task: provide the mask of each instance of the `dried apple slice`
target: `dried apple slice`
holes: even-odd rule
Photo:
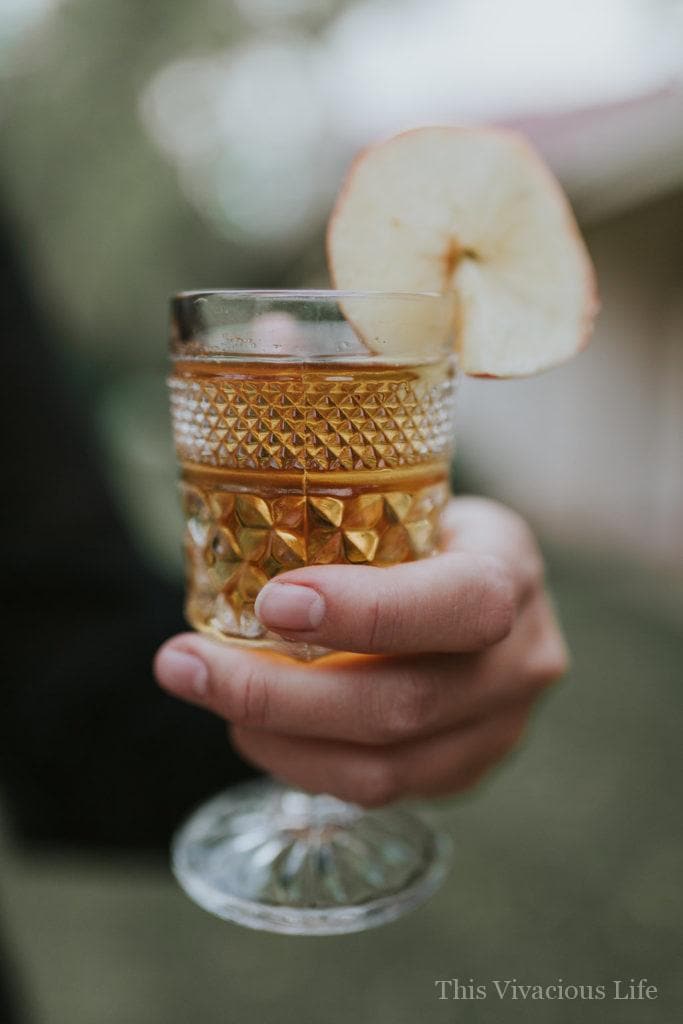
[[[513,377],[534,374],[567,360],[587,343],[598,304],[593,266],[568,202],[558,182],[529,144],[514,132],[482,128],[427,127],[406,132],[365,150],[353,163],[329,221],[327,241],[329,267],[336,289],[449,293],[455,295],[456,341],[464,371],[473,376]],[[431,341],[416,304],[394,323],[382,353],[403,352],[418,341],[426,348]],[[349,316],[371,349],[378,330],[372,321],[372,306],[356,302]]]

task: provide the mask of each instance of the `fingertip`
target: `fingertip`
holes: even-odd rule
[[[170,693],[188,700],[202,700],[206,695],[208,689],[209,673],[206,663],[195,653],[181,648],[173,640],[163,645],[155,655],[153,666],[155,677],[160,686]]]

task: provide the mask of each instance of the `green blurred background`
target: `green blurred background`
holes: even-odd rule
[[[325,286],[324,221],[347,165],[358,148],[378,136],[420,123],[502,122],[522,128],[539,144],[571,195],[597,265],[604,306],[593,345],[578,361],[551,375],[524,382],[468,382],[462,392],[459,475],[470,485],[509,502],[529,517],[545,543],[552,583],[574,655],[571,674],[541,707],[525,746],[476,793],[438,806],[456,838],[456,866],[443,892],[415,915],[375,933],[323,941],[259,935],[213,920],[188,902],[153,860],[21,851],[4,839],[0,893],[16,963],[35,1024],[170,1024],[266,1021],[639,1021],[673,1022],[681,1012],[680,951],[682,935],[680,773],[683,637],[683,69],[683,4],[671,0],[583,2],[435,0],[316,0],[0,0],[0,195],[31,276],[36,305],[54,326],[53,336],[99,436],[109,477],[142,551],[170,579],[179,576],[179,527],[164,389],[167,297],[176,290],[201,287]],[[660,989],[655,1003],[439,1002],[435,979],[590,983],[645,977]]]

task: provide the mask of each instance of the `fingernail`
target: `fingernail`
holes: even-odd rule
[[[202,698],[206,694],[208,685],[208,671],[206,666],[200,658],[194,655],[168,646],[160,652],[156,660],[156,670],[160,684],[166,689],[176,695],[190,699]]]
[[[263,624],[275,630],[308,630],[318,628],[325,614],[325,602],[319,593],[310,587],[273,582],[264,587],[258,596],[255,606],[256,615]]]

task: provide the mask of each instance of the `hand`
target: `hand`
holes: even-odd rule
[[[161,687],[228,720],[233,743],[246,759],[278,777],[311,792],[324,792],[371,807],[405,796],[449,794],[471,786],[518,742],[538,694],[567,669],[565,644],[544,589],[542,559],[528,527],[513,511],[479,498],[452,499],[445,516],[445,550],[432,558],[386,568],[332,565],[301,568],[279,576],[263,589],[255,606],[260,621],[280,635],[355,654],[336,654],[311,664],[218,643],[195,633],[170,639],[156,655],[155,671]]]

